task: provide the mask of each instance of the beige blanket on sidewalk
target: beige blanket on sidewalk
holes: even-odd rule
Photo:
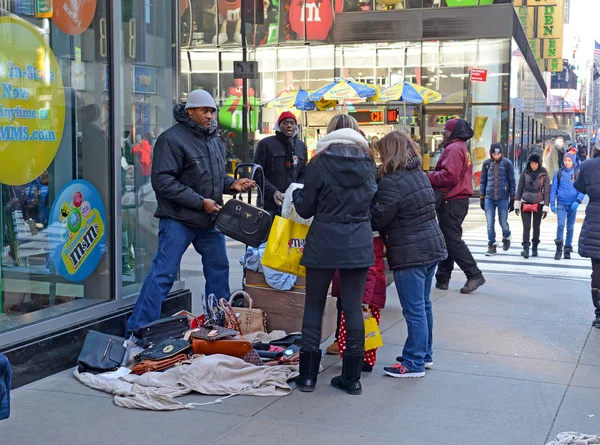
[[[546,445],[595,445],[600,444],[600,435],[587,435],[582,433],[570,432],[563,432],[558,434],[556,440],[550,442]]]
[[[131,374],[114,380],[104,380],[93,374],[81,373],[75,367],[74,376],[85,385],[91,388],[113,394],[115,404],[121,407],[154,410],[170,410],[189,409],[216,402],[181,404],[176,398],[194,391],[206,395],[230,396],[237,395],[268,396],[283,396],[290,394],[292,390],[287,382],[298,375],[298,366],[255,366],[233,357],[222,355],[203,356],[186,366],[178,366],[162,372],[150,372],[140,376]]]

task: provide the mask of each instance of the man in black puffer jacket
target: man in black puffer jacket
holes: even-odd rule
[[[578,249],[580,256],[591,258],[592,266],[592,278],[591,282],[592,292],[592,299],[595,310],[595,319],[592,326],[600,329],[600,145],[597,144],[592,153],[592,158],[581,165],[580,173],[574,185],[579,192],[588,195],[590,200],[587,206],[585,219],[581,230]]]
[[[277,122],[275,135],[265,138],[258,143],[254,158],[254,163],[261,165],[264,171],[266,180],[264,193],[265,197],[264,208],[273,215],[280,214],[280,208],[283,202],[285,190],[293,183],[303,183],[305,174],[307,155],[306,145],[298,137],[298,127],[295,115],[289,111],[281,114]]]
[[[153,188],[156,194],[158,206],[155,216],[160,218],[157,253],[127,326],[127,332],[132,332],[160,317],[162,303],[170,291],[176,277],[182,256],[191,243],[201,256],[206,281],[205,294],[213,294],[218,298],[229,298],[229,267],[224,236],[214,229],[214,220],[223,203],[223,194],[245,191],[255,184],[247,178],[236,181],[226,174],[225,147],[218,136],[215,118],[217,108],[213,98],[204,90],[194,90],[188,96],[186,105],[177,105],[174,109],[174,118],[178,123],[159,136],[154,147],[151,178]]]

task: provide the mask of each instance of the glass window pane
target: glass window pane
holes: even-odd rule
[[[107,21],[107,1],[99,0],[93,9],[82,7],[76,21],[62,9],[33,10],[33,2],[5,2],[0,14],[0,82],[3,93],[0,99],[0,180],[2,192],[0,199],[0,237],[2,244],[0,271],[0,332],[111,299],[111,263],[113,259],[111,225],[111,170],[109,79],[108,63],[109,45]],[[24,76],[28,69],[35,74],[30,79]]]
[[[212,46],[216,44],[217,26],[218,17],[217,12],[216,0],[182,0],[179,1],[180,27],[180,38],[182,48],[191,47]],[[125,3],[129,0],[124,0]]]
[[[123,0],[123,29],[132,31],[123,33],[122,56],[122,106],[120,119],[122,140],[121,196],[122,214],[122,279],[123,295],[138,292],[149,270],[157,248],[158,219],[154,218],[156,207],[156,198],[150,182],[150,172],[153,147],[160,134],[174,123],[172,113],[175,77],[173,66],[172,26],[175,21],[171,0],[155,0],[151,2],[142,2],[134,0]],[[191,82],[193,87],[194,78],[192,73]]]

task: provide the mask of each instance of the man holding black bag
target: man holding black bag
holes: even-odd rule
[[[150,271],[143,285],[136,305],[127,325],[128,334],[160,317],[161,307],[175,280],[182,256],[191,243],[202,258],[206,294],[213,294],[218,298],[229,298],[229,267],[224,236],[215,230],[214,222],[223,202],[223,194],[244,192],[254,186],[254,181],[244,178],[236,181],[226,173],[226,148],[218,136],[218,125],[215,119],[217,108],[213,97],[205,90],[195,90],[189,93],[186,104],[174,106],[174,117],[177,123],[160,135],[154,148],[151,178],[158,205],[155,217],[159,218],[158,249]]]

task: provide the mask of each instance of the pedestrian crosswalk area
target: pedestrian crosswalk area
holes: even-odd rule
[[[590,259],[580,257],[577,253],[577,244],[581,227],[585,213],[585,209],[582,205],[578,212],[578,216],[573,243],[574,251],[569,259],[553,260],[556,249],[555,243],[557,223],[556,215],[549,213],[546,219],[542,221],[539,250],[539,256],[526,259],[520,255],[523,230],[521,219],[512,212],[509,216],[509,222],[512,235],[512,244],[510,249],[506,252],[502,250],[502,233],[499,225],[496,220],[497,256],[485,256],[487,249],[487,227],[484,215],[478,204],[470,206],[469,213],[463,227],[463,239],[467,244],[484,275],[492,273],[511,274],[541,277],[566,278],[584,281],[589,281],[591,272]]]

